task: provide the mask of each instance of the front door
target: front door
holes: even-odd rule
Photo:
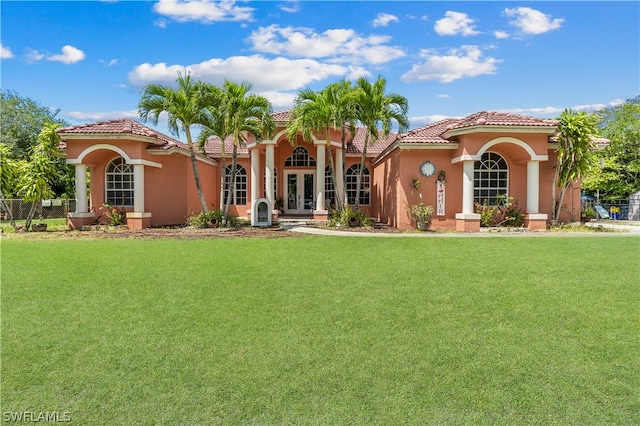
[[[314,203],[315,177],[315,172],[307,171],[285,171],[285,192],[287,196],[285,203],[285,214],[311,214],[315,207]]]

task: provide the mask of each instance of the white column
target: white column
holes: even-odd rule
[[[527,161],[527,198],[526,209],[529,214],[539,214],[539,161]]]
[[[336,190],[339,195],[345,200],[344,183],[343,168],[342,153],[342,149],[338,147],[335,151],[335,162],[334,162],[336,170],[334,171],[335,173],[337,186]]]
[[[134,212],[139,213],[145,212],[144,199],[144,192],[145,188],[144,181],[144,165],[140,164],[134,164],[133,168],[134,170]]]
[[[273,209],[274,203],[274,172],[274,145],[268,144],[270,145],[266,145],[265,159],[266,165],[265,171],[266,177],[266,197],[269,201],[270,209]]]
[[[251,200],[252,212],[255,201],[259,198],[258,192],[259,184],[259,172],[260,168],[259,149],[255,148],[251,150]]]
[[[87,181],[86,177],[87,167],[85,164],[75,164],[75,179],[76,201],[76,213],[88,213],[87,192]]]
[[[474,196],[474,160],[463,161],[463,185],[462,214],[474,214],[474,202],[473,204]]]
[[[323,143],[316,145],[317,152],[316,159],[317,166],[316,171],[316,210],[324,210],[325,206],[324,207],[325,170],[325,161],[326,145]]]

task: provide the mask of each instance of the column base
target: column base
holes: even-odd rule
[[[528,214],[525,220],[525,225],[529,230],[533,231],[537,231],[546,230],[547,226],[547,222],[548,216],[547,214]]]
[[[140,230],[151,226],[151,220],[152,214],[149,212],[130,212],[126,214],[127,220],[127,225],[129,229]]]
[[[77,230],[82,228],[83,226],[92,225],[95,219],[95,214],[92,212],[69,212],[67,218],[67,222],[69,229]]]
[[[314,210],[313,213],[313,220],[316,221],[327,221],[328,219],[328,210]]]
[[[455,215],[456,221],[456,232],[480,232],[480,215],[473,213],[458,213]]]

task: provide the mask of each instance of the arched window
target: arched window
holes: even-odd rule
[[[236,168],[235,188],[232,189],[232,193],[231,204],[240,205],[247,204],[247,174],[245,168],[238,164]],[[232,165],[226,167],[225,201],[225,204],[228,197],[230,184],[231,184],[232,172]]]
[[[133,166],[126,163],[122,157],[117,157],[108,164],[105,171],[106,193],[106,203],[115,206],[134,206],[134,175]]]
[[[288,157],[285,161],[285,167],[307,167],[316,166],[316,162],[314,158],[309,155],[308,151],[305,147],[299,146],[293,150],[292,156]]]
[[[349,204],[355,204],[355,201],[357,189],[357,181],[360,170],[360,164],[354,164],[347,169],[346,176],[346,187],[347,197]],[[359,203],[361,205],[370,205],[370,176],[368,168],[365,166],[361,184],[360,198]]]
[[[497,205],[497,195],[506,195],[508,191],[508,166],[506,160],[499,154],[492,152],[485,152],[482,156],[480,161],[476,161],[474,165],[474,201],[480,204]]]
[[[274,166],[273,171],[273,198],[274,202],[277,197],[277,170]],[[266,170],[265,168],[264,179],[264,186],[263,197],[267,197],[266,191],[267,187],[266,174]]]
[[[325,207],[335,207],[336,202],[335,197],[335,191],[333,181],[331,177],[331,165],[327,165],[325,168]]]

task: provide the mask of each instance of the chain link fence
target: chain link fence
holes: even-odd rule
[[[42,205],[42,218],[66,218],[69,212],[76,212],[76,200],[66,199],[53,199],[51,200],[43,200]],[[32,202],[26,202],[20,199],[7,199],[5,201],[15,220],[25,220],[32,205]],[[0,220],[8,220],[8,213],[3,209],[0,213]],[[35,217],[40,217],[40,214],[36,208]]]

